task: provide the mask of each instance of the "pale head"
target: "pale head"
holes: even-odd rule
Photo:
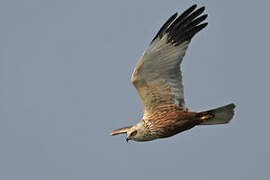
[[[149,140],[145,138],[145,130],[144,126],[140,123],[136,124],[138,125],[126,127],[118,129],[112,132],[110,135],[116,135],[126,133],[127,137],[126,135],[126,138],[127,143],[129,140],[140,141],[145,141]]]

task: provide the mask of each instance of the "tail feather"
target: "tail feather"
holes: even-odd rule
[[[235,106],[234,104],[231,104],[227,105],[214,109],[198,113],[201,121],[200,125],[209,125],[220,124],[224,124],[229,123],[231,119],[232,119],[234,115],[234,110]]]

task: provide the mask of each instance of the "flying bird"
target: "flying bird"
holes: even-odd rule
[[[180,15],[176,13],[171,16],[160,29],[142,56],[132,74],[131,80],[137,91],[140,97],[144,112],[143,118],[136,125],[118,129],[112,132],[111,135],[126,133],[126,141],[130,140],[139,141],[149,141],[161,138],[166,138],[192,128],[198,125],[206,125],[223,124],[227,123],[233,118],[235,105],[230,104],[211,110],[199,112],[190,112],[186,106],[184,96],[183,82],[180,67],[181,62],[194,35],[206,27],[208,23],[203,22],[207,18],[207,14],[203,14],[205,7],[197,8],[197,5],[193,5]]]

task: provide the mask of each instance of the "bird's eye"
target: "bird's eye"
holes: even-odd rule
[[[135,136],[137,134],[137,130],[133,131],[130,135],[131,136]]]

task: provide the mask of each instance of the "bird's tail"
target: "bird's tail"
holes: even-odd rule
[[[234,104],[231,104],[227,105],[214,109],[198,113],[198,116],[200,121],[200,125],[207,125],[224,124],[229,123],[232,118],[233,118],[235,105]]]

